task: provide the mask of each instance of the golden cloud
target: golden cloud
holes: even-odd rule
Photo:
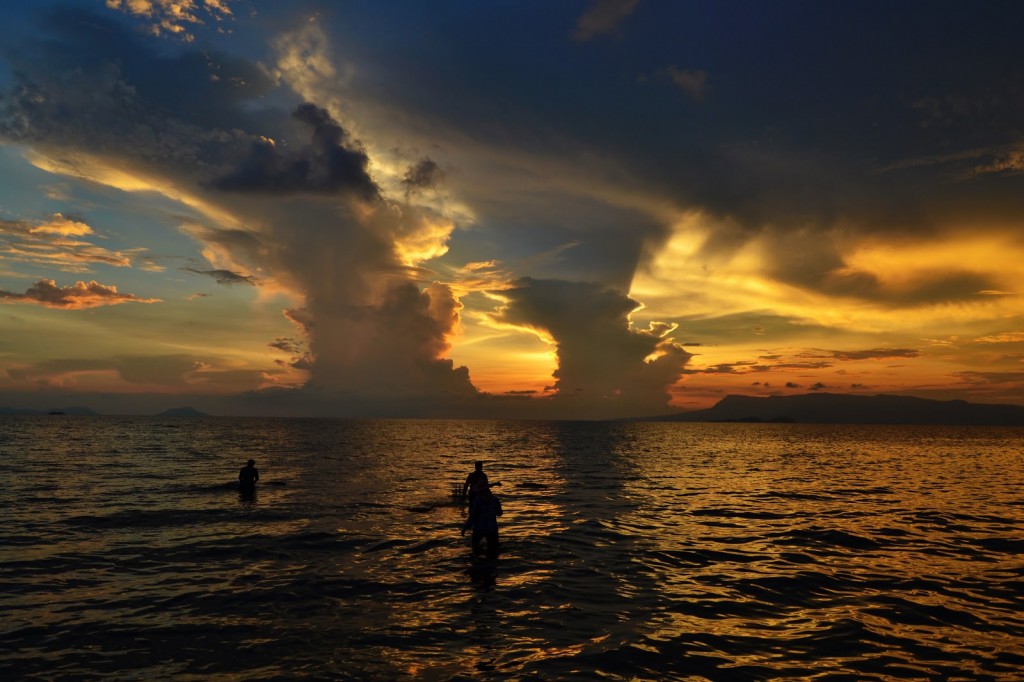
[[[84,236],[93,234],[93,230],[89,225],[77,220],[64,217],[61,213],[56,213],[46,222],[28,229],[29,234],[50,234],[64,236]]]
[[[8,261],[46,265],[71,272],[88,272],[88,265],[97,263],[118,267],[131,267],[134,256],[139,256],[146,249],[133,249],[127,253],[105,249],[80,238],[94,235],[93,229],[84,222],[56,213],[44,222],[34,223],[30,221],[0,221],[0,254]]]
[[[0,300],[7,302],[34,304],[49,308],[77,310],[131,302],[138,303],[158,303],[160,299],[139,297],[132,294],[119,293],[117,287],[104,285],[93,280],[87,283],[79,281],[72,285],[65,287],[58,286],[55,281],[43,279],[21,294],[0,290]]]
[[[106,0],[106,7],[151,21],[150,30],[155,36],[164,33],[176,35],[190,42],[193,38],[188,30],[189,26],[205,24],[207,19],[220,20],[231,17],[230,0]]]

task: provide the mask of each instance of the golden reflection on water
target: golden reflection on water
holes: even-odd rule
[[[779,653],[800,652],[802,642],[827,633],[845,618],[880,636],[925,643],[951,657],[994,645],[991,634],[942,622],[908,622],[922,606],[971,612],[977,602],[911,586],[918,580],[933,578],[938,584],[984,578],[987,566],[962,550],[965,539],[985,535],[955,521],[970,500],[977,503],[977,492],[963,486],[963,467],[972,470],[977,466],[962,460],[951,471],[915,469],[893,452],[871,453],[859,468],[821,456],[779,455],[747,460],[734,467],[727,456],[698,460],[684,456],[647,465],[660,472],[660,486],[641,480],[626,486],[637,505],[605,525],[636,538],[643,551],[670,557],[642,565],[655,575],[661,602],[677,604],[699,603],[707,607],[695,614],[662,609],[647,624],[645,637],[657,642],[685,641],[710,634],[729,642],[752,637],[780,639]],[[801,570],[847,585],[863,584],[851,605],[801,606],[801,602],[826,601],[832,586],[826,579],[821,587],[800,582]],[[770,616],[788,597],[750,589],[767,577],[793,576],[786,588],[797,594],[810,589],[810,596],[797,597],[783,616]],[[815,664],[847,670],[851,658],[884,656],[885,651],[863,654],[836,651],[831,656],[815,653]],[[773,666],[773,655],[766,651],[745,655],[729,654],[736,663]],[[936,671],[921,664],[906,667],[934,675]],[[909,546],[929,553],[926,567],[919,552],[907,552]],[[958,533],[957,546],[950,546],[950,532]],[[687,556],[680,562],[672,560],[681,550]]]
[[[395,423],[272,423],[266,429],[215,420],[191,430],[139,420],[95,455],[70,446],[25,462],[39,512],[15,511],[14,520],[23,527],[18,559],[36,575],[0,601],[22,622],[51,626],[50,655],[79,663],[79,626],[108,637],[107,653],[137,648],[130,636],[202,631],[187,649],[200,659],[216,649],[272,652],[260,675],[283,677],[288,669],[376,677],[594,677],[660,679],[659,671],[720,679],[773,671],[783,677],[808,678],[818,674],[949,676],[949,666],[961,666],[964,677],[991,677],[1000,670],[995,651],[1024,655],[1024,646],[1007,633],[1019,632],[1019,530],[1023,521],[1019,497],[1020,457],[994,433],[973,432],[967,446],[940,432],[784,425]],[[459,529],[466,511],[450,500],[450,485],[463,479],[478,457],[499,486],[503,554],[496,563],[473,563]],[[241,502],[229,485],[258,440],[262,484],[253,502]],[[173,670],[223,679],[239,679],[208,658]],[[135,656],[166,676],[171,669],[141,648]],[[56,471],[77,471],[79,481],[62,488]],[[37,532],[49,542],[25,540]],[[986,452],[984,461],[963,448]]]

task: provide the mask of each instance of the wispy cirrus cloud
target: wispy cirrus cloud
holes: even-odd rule
[[[1024,372],[1014,371],[994,371],[990,372],[974,371],[964,371],[955,373],[960,378],[966,383],[975,384],[1018,384],[1024,386]]]
[[[1008,332],[986,336],[975,339],[975,342],[989,344],[1020,343],[1024,343],[1024,331],[1020,332]]]
[[[856,351],[837,351],[839,350],[825,351],[828,357],[842,361],[869,360],[880,360],[898,358],[918,358],[921,354],[917,349],[897,348],[876,348]]]
[[[1024,143],[1008,149],[1004,150],[986,163],[979,164],[966,173],[964,179],[974,179],[986,175],[1016,175],[1024,172]]]
[[[6,261],[43,265],[68,272],[90,272],[90,266],[99,264],[117,267],[131,267],[136,264],[148,270],[161,270],[162,268],[145,255],[146,249],[111,250],[89,241],[97,235],[92,227],[82,219],[56,213],[42,221],[20,220],[0,220],[0,254]]]

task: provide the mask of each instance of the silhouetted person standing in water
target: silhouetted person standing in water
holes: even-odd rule
[[[489,486],[485,483],[476,485],[478,491],[470,505],[469,515],[462,529],[462,535],[468,529],[472,528],[472,550],[475,555],[483,553],[480,545],[482,540],[486,539],[487,546],[486,555],[489,560],[498,557],[499,547],[499,535],[497,518],[503,514],[500,502],[492,493]]]
[[[475,461],[475,470],[468,475],[465,481],[462,492],[462,500],[466,502],[468,493],[468,500],[471,504],[481,483],[485,488],[488,483],[488,477],[483,471],[483,461]]]
[[[241,468],[239,474],[239,487],[242,494],[251,495],[255,493],[256,484],[259,479],[259,473],[255,466],[255,460],[249,459],[245,467]]]

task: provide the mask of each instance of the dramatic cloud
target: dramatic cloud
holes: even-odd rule
[[[310,384],[315,388],[336,391],[359,391],[368,395],[421,395],[439,394],[451,397],[467,397],[477,395],[465,367],[454,369],[452,362],[441,357],[448,348],[447,336],[457,323],[457,305],[447,287],[438,284],[422,292],[410,283],[398,283],[388,289],[378,306],[354,306],[337,303],[313,302],[315,325],[312,330],[311,349],[317,364]]]
[[[54,280],[41,280],[21,294],[0,290],[0,301],[35,304],[48,308],[71,309],[75,310],[127,303],[158,303],[161,299],[151,298],[143,298],[130,294],[119,293],[116,286],[105,286],[93,280],[87,283],[80,281],[66,287],[59,287]]]
[[[303,192],[322,193],[351,192],[367,201],[377,199],[380,191],[367,172],[368,158],[364,151],[354,148],[343,128],[333,120],[326,110],[309,103],[303,103],[292,113],[293,119],[311,128],[312,142],[296,151],[282,150],[273,140],[262,138],[252,140],[248,154],[237,169],[213,182],[217,188],[228,191],[245,192],[298,193]]]
[[[557,348],[558,368],[554,375],[557,400],[564,410],[608,416],[623,416],[627,414],[651,414],[667,410],[668,388],[679,380],[684,366],[692,356],[667,335],[672,328],[657,324],[646,330],[633,329],[628,316],[641,306],[623,293],[592,284],[522,278],[515,287],[496,293],[508,302],[493,318],[495,323],[530,328],[550,338]]]
[[[953,371],[1011,372],[1019,368],[1018,335],[1023,258],[1019,63],[1013,11],[998,4],[923,13],[898,4],[886,8],[884,21],[867,21],[862,11],[840,4],[694,11],[688,4],[598,0],[572,6],[485,2],[455,13],[397,10],[372,3],[238,3],[225,0],[117,0],[72,4],[42,0],[32,10],[10,2],[0,110],[0,165],[10,174],[0,186],[3,301],[69,308],[142,300],[100,284],[60,288],[61,271],[161,296],[160,319],[218,328],[205,339],[195,330],[170,352],[235,339],[238,365],[217,365],[221,379],[252,387],[251,366],[270,368],[264,385],[309,379],[305,388],[251,396],[268,414],[276,400],[331,415],[400,395],[404,410],[461,408],[467,413],[596,416],[647,414],[714,399],[760,373],[819,391],[839,373],[862,385],[972,391]],[[157,309],[125,308],[95,317],[120,344]],[[183,270],[233,287],[199,302],[193,277],[155,272]],[[697,362],[671,337],[677,327],[701,347]],[[981,387],[1011,400],[1012,383]],[[187,381],[203,383],[213,367],[196,369]]]
[[[368,172],[369,158],[325,108],[306,102],[285,118],[266,111],[250,111],[248,104],[265,92],[268,80],[258,68],[214,54],[185,52],[176,57],[161,56],[96,17],[64,13],[56,16],[49,27],[62,39],[47,44],[47,59],[22,63],[19,90],[8,101],[2,132],[10,139],[47,149],[52,145],[121,160],[125,168],[148,181],[137,185],[188,199],[211,219],[209,224],[185,224],[181,230],[201,241],[212,268],[186,268],[224,283],[273,284],[302,295],[306,303],[302,321],[310,349],[311,388],[327,393],[353,390],[375,393],[476,396],[466,371],[441,358],[457,320],[457,302],[442,284],[423,290],[410,279],[412,262],[441,252],[451,225],[425,211],[385,199]],[[422,182],[437,178],[437,171],[422,165],[416,178]],[[174,69],[158,92],[149,83]],[[79,111],[73,121],[59,114],[66,107]],[[260,280],[239,273],[260,272]],[[30,45],[25,55],[42,46]],[[59,85],[74,80],[72,89]]]

